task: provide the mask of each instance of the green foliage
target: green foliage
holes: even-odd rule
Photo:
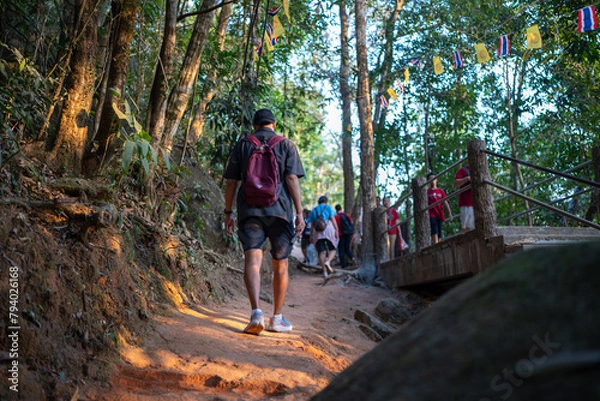
[[[127,174],[132,164],[137,164],[141,165],[146,176],[150,173],[150,162],[157,166],[158,162],[157,152],[151,144],[151,138],[149,134],[143,130],[136,118],[132,113],[128,103],[125,102],[126,113],[121,112],[115,102],[113,105],[113,109],[120,120],[124,121],[127,124],[121,126],[120,134],[123,140],[122,169],[123,173]],[[168,171],[170,169],[170,164],[166,152],[163,151],[164,160]]]
[[[48,89],[48,83],[40,74],[32,61],[23,56],[19,50],[0,43],[2,47],[11,53],[11,58],[0,59],[0,128],[10,142],[22,137],[29,139],[36,137],[40,126],[45,117],[45,112],[50,102],[47,95]]]

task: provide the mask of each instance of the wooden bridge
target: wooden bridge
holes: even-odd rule
[[[550,173],[552,177],[543,181],[545,183],[560,177],[576,181],[577,185],[588,186],[586,190],[578,191],[577,195],[592,192],[592,207],[597,209],[591,215],[600,214],[600,147],[593,148],[593,160],[565,172],[556,171],[486,150],[484,141],[474,140],[469,143],[467,157],[453,164],[435,178],[455,169],[468,159],[470,169],[475,221],[475,230],[447,238],[431,246],[428,209],[438,204],[428,205],[426,192],[428,181],[421,177],[413,179],[412,191],[396,202],[395,207],[409,199],[413,199],[413,215],[397,225],[415,225],[411,232],[414,236],[413,252],[396,259],[387,260],[387,226],[385,220],[385,208],[374,209],[375,239],[376,258],[379,262],[379,273],[390,288],[407,288],[435,284],[452,284],[474,275],[490,267],[499,261],[515,253],[532,247],[551,246],[577,241],[600,240],[600,226],[592,221],[554,206],[558,201],[546,203],[528,196],[524,193],[541,184],[537,183],[517,191],[498,184],[491,179],[488,167],[488,157],[493,156],[538,169]],[[511,196],[516,196],[525,200],[527,205],[534,204],[538,206],[520,212],[510,217],[523,215],[539,209],[544,209],[579,223],[580,227],[502,226],[498,224],[511,218],[497,219],[495,202]],[[594,180],[583,179],[572,175],[573,171],[592,165]],[[498,199],[492,197],[492,187],[509,195]],[[448,196],[449,199],[469,188],[463,188]]]

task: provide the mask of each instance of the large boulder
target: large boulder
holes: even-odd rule
[[[516,255],[455,288],[340,374],[312,400],[478,400],[533,400],[600,399],[600,241],[530,251]]]

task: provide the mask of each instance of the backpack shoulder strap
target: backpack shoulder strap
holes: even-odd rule
[[[273,147],[277,145],[277,144],[285,139],[285,137],[276,134],[269,140],[268,145],[268,146]]]
[[[251,144],[256,147],[260,147],[261,145],[260,141],[258,139],[255,134],[251,134],[251,135],[246,136],[246,140],[247,138]]]

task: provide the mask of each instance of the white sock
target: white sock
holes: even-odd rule
[[[256,313],[263,313],[261,309],[259,308],[255,309],[254,310],[253,308],[252,313],[258,312]]]
[[[280,319],[282,319],[282,314],[280,313],[281,314],[273,315],[273,318]]]

